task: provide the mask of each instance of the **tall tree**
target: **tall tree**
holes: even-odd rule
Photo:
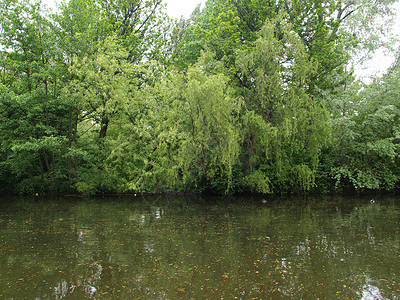
[[[2,144],[9,152],[8,161],[17,178],[16,182],[21,180],[20,190],[32,191],[34,185],[40,181],[43,189],[47,189],[45,182],[50,182],[51,188],[55,189],[55,181],[62,178],[64,170],[62,157],[66,122],[63,116],[65,112],[65,106],[57,100],[57,96],[59,92],[58,84],[60,80],[62,66],[57,59],[57,50],[51,42],[54,38],[50,23],[41,10],[41,2],[15,1],[1,1],[1,27],[0,42],[3,47],[1,56],[2,82],[6,91],[2,99],[2,108],[1,112],[5,121],[1,123],[2,130]]]
[[[161,55],[160,50],[164,45],[165,40],[163,37],[168,27],[166,23],[167,17],[163,11],[164,5],[161,0],[93,0],[100,7],[101,11],[107,19],[113,32],[123,41],[123,45],[129,52],[129,59],[135,63],[140,63],[145,56],[154,58]]]
[[[243,93],[248,112],[245,117],[244,171],[247,176],[248,185],[252,190],[264,193],[278,191],[285,191],[289,186],[291,190],[308,191],[314,186],[321,148],[329,136],[329,127],[327,110],[315,98],[307,94],[310,80],[316,69],[315,61],[311,60],[300,37],[294,31],[290,23],[279,17],[271,21],[267,21],[259,33],[259,38],[255,41],[254,46],[239,52],[237,64],[241,71],[240,79],[246,88]]]
[[[397,0],[384,0],[373,2],[360,0],[354,1],[333,1],[329,0],[317,1],[304,1],[292,0],[288,1],[240,0],[211,0],[206,2],[204,10],[195,25],[198,38],[202,40],[206,48],[216,52],[218,60],[223,58],[232,75],[237,73],[231,69],[234,62],[235,50],[252,42],[257,38],[257,33],[262,27],[266,20],[270,20],[280,15],[285,15],[285,19],[293,25],[293,30],[297,32],[305,46],[307,52],[311,58],[318,62],[318,71],[314,75],[309,87],[310,93],[317,94],[321,91],[334,89],[337,85],[342,85],[343,72],[349,57],[347,53],[362,45],[378,40],[372,30],[382,16],[390,17],[393,13],[393,4]],[[383,22],[383,26],[379,27],[381,32],[387,29],[390,22]]]
[[[228,78],[221,73],[221,64],[215,61],[211,53],[204,53],[196,64],[188,69],[187,75],[180,73],[175,70],[170,70],[155,87],[158,92],[154,93],[152,109],[152,117],[158,121],[149,124],[145,134],[154,134],[155,139],[150,153],[145,157],[146,165],[141,176],[134,181],[131,186],[138,189],[150,189],[159,188],[178,191],[187,190],[198,191],[211,190],[215,192],[223,193],[232,191],[233,169],[238,162],[240,134],[238,120],[240,105],[238,100],[233,97],[227,83]]]
[[[71,82],[76,94],[82,98],[82,108],[86,117],[99,127],[99,137],[102,138],[106,137],[109,123],[112,119],[128,101],[129,93],[130,76],[132,73],[131,65],[126,60],[128,53],[110,37],[104,41],[95,54],[84,57],[80,60],[71,68],[72,72],[78,78]]]
[[[400,73],[397,59],[386,75],[381,78],[377,78],[370,85],[365,87],[361,92],[357,91],[352,93],[350,104],[342,114],[334,119],[336,146],[332,150],[336,155],[331,171],[331,176],[333,177],[336,189],[353,189],[358,191],[369,190],[392,190],[399,184],[400,174],[398,167],[399,153],[399,107],[399,87]]]

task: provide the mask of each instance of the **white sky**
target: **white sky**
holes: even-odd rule
[[[358,78],[367,83],[371,82],[370,76],[380,76],[385,73],[386,70],[394,63],[395,59],[393,54],[388,55],[384,50],[378,49],[374,54],[373,58],[367,61],[360,66],[355,66],[355,72]],[[399,49],[400,45],[400,2],[397,2],[394,7],[396,11],[396,16],[394,24],[392,29],[392,33],[397,37],[397,42],[395,48]]]
[[[171,17],[175,17],[178,18],[182,16],[187,17],[189,17],[198,4],[202,3],[202,4],[206,1],[198,0],[163,0],[165,1],[163,2],[167,4],[167,12]]]

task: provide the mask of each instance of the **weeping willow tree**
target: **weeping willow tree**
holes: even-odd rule
[[[229,191],[232,180],[232,171],[237,159],[239,151],[239,139],[238,118],[240,103],[229,94],[227,77],[218,71],[219,64],[214,61],[210,54],[204,54],[194,67],[190,68],[187,75],[187,83],[185,87],[185,101],[176,103],[184,115],[183,123],[179,124],[185,132],[179,159],[185,179],[196,182],[200,181],[204,187],[208,188],[206,182],[211,183],[221,177],[225,178],[226,182],[217,181]]]
[[[238,156],[240,149],[239,113],[240,105],[239,101],[231,95],[227,77],[220,72],[221,66],[209,53],[204,53],[196,64],[188,69],[187,73],[182,73],[171,70],[153,87],[152,98],[151,117],[154,121],[151,126],[151,130],[154,137],[152,148],[145,159],[146,164],[140,176],[131,182],[131,188],[139,190],[168,190],[181,191],[185,190],[198,191],[211,190],[223,193],[232,191],[233,169],[238,162]]]
[[[325,144],[330,135],[328,114],[322,103],[309,94],[309,78],[316,72],[317,64],[309,58],[304,45],[289,23],[280,17],[266,22],[259,33],[258,39],[250,46],[238,53],[237,64],[240,70],[240,78],[245,87],[242,92],[246,108],[246,112],[243,117],[244,131],[243,154],[243,170],[245,177],[245,183],[250,190],[265,193],[295,191],[308,191],[313,188],[322,145]]]

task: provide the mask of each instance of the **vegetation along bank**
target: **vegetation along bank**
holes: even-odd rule
[[[230,193],[247,192],[271,194],[343,191],[394,190],[399,187],[400,96],[400,73],[398,45],[388,35],[395,0],[366,1],[362,0],[329,1],[207,0],[203,9],[197,8],[188,19],[173,20],[168,17],[160,0],[72,0],[62,3],[56,12],[50,12],[38,1],[0,0],[0,193],[51,193],[194,192]],[[366,55],[383,46],[397,58],[384,75],[372,77],[368,84],[357,80],[354,70]]]

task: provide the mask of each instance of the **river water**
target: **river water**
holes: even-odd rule
[[[374,204],[367,198],[332,198],[326,197],[306,199],[269,199],[265,204],[261,198],[241,197],[232,198],[180,197],[138,197],[85,199],[67,198],[0,198],[0,299],[267,299],[400,299],[400,197],[376,196]]]

